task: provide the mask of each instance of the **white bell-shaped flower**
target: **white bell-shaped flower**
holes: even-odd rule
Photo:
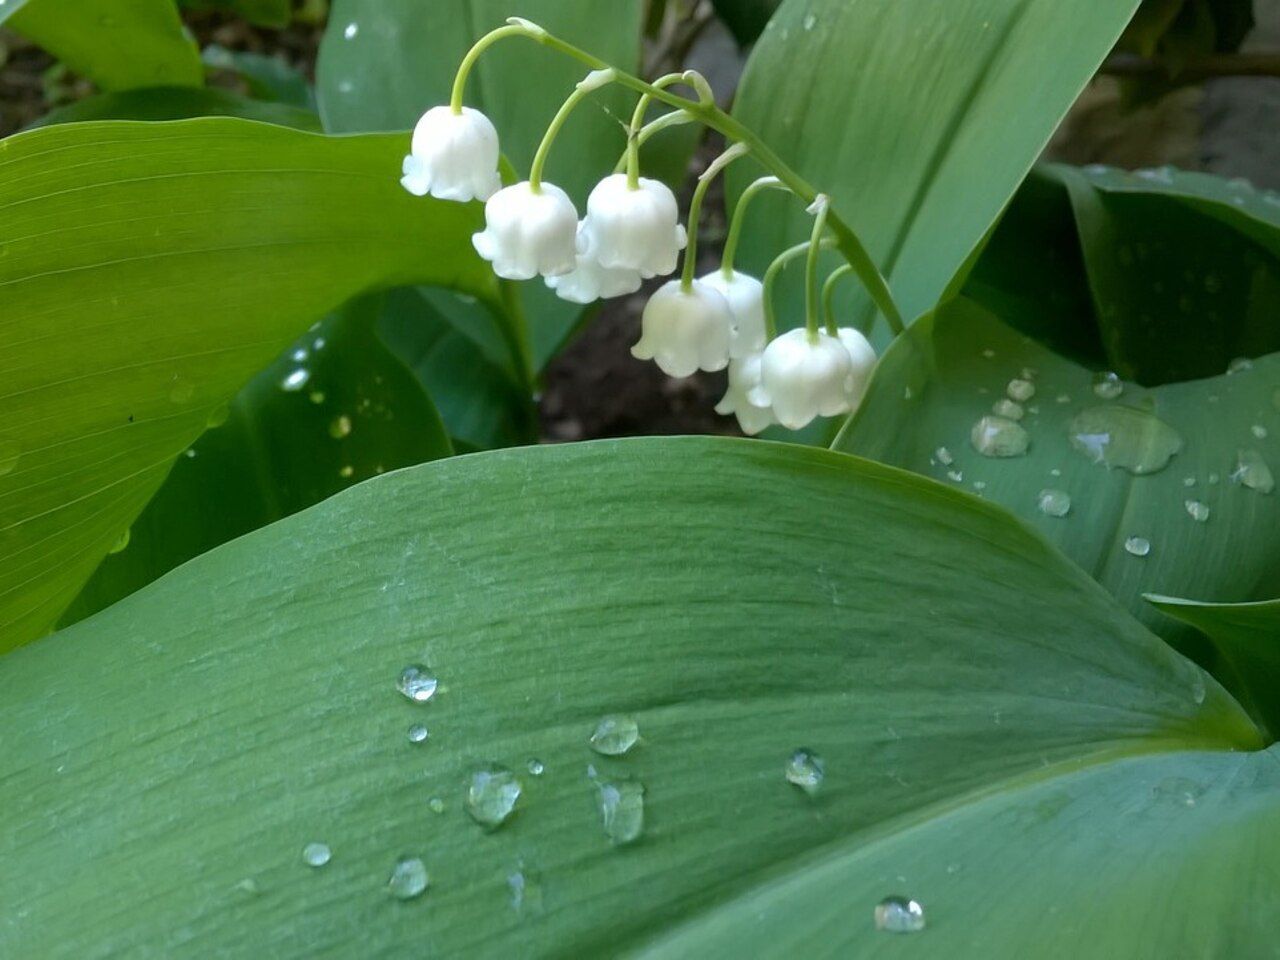
[[[724,296],[696,279],[686,293],[680,280],[674,280],[665,284],[650,298],[643,312],[641,338],[632,348],[632,355],[643,360],[654,360],[663,371],[673,377],[686,377],[698,370],[717,371],[728,366],[733,312]]]
[[[546,278],[546,285],[557,293],[558,297],[569,302],[585,305],[600,300],[637,293],[643,283],[639,271],[622,268],[608,268],[601,265],[594,258],[578,253],[575,270],[568,274]]]
[[[734,325],[731,341],[731,358],[741,358],[762,351],[766,343],[765,315],[762,283],[754,277],[737,271],[728,276],[721,270],[717,269],[701,278],[702,282],[711,286],[722,294],[729,303],[734,315]]]
[[[487,200],[502,187],[499,172],[499,141],[497,132],[490,120],[481,112],[468,107],[456,114],[447,106],[436,106],[427,111],[418,122],[413,133],[410,154],[404,158],[402,184],[411,194],[454,201]]]
[[[761,407],[750,401],[750,392],[760,385],[761,353],[753,353],[744,357],[732,359],[728,367],[728,389],[714,410],[721,415],[735,415],[744,434],[752,437],[777,422],[770,407]]]
[[[680,252],[687,244],[686,230],[678,223],[679,211],[677,201],[671,190],[658,181],[640,178],[637,189],[630,188],[626,174],[613,174],[600,181],[590,194],[579,238],[580,252],[608,268],[636,270],[645,278],[670,275],[675,269]]]
[[[485,208],[486,228],[473,236],[473,245],[480,256],[491,262],[496,275],[511,280],[528,280],[537,275],[556,276],[571,273],[577,266],[576,237],[578,222],[576,209],[566,193],[552,184],[543,182],[538,192],[526,181],[500,190],[487,201]]]
[[[851,411],[856,410],[862,399],[877,361],[876,352],[866,336],[854,328],[840,328],[838,332],[840,340],[849,354],[851,361],[851,371],[846,383],[846,393]]]
[[[811,336],[806,329],[800,328],[784,333],[769,343],[762,355],[760,386],[748,392],[750,399],[758,405],[769,403],[779,423],[791,430],[801,429],[818,416],[832,416],[847,412],[850,407],[847,390],[852,368],[851,355],[840,340],[823,332]]]

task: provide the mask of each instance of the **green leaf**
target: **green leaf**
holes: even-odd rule
[[[714,0],[714,6],[717,13],[729,28],[740,46],[747,46],[754,42],[763,31],[780,4],[780,0]]]
[[[1194,637],[1151,610],[1140,598],[1144,592],[1209,595],[1236,602],[1280,594],[1280,546],[1272,533],[1280,523],[1280,497],[1244,485],[1240,458],[1255,457],[1280,470],[1280,409],[1274,398],[1280,387],[1280,353],[1261,358],[1239,373],[1149,389],[1126,382],[1119,398],[1108,400],[1094,394],[1095,373],[1054,353],[965,298],[957,298],[919,321],[884,354],[862,406],[836,441],[836,448],[916,471],[992,499],[1039,530],[1154,629],[1199,656]],[[1029,447],[1024,455],[1001,459],[980,455],[972,444],[971,432],[1025,368],[1034,374],[1035,396],[1025,403]],[[1041,491],[1060,490],[1071,498],[1070,512],[1061,517],[1045,514],[1039,507]],[[1150,542],[1149,554],[1135,557],[1125,546],[1133,536]],[[1098,463],[1087,445],[1105,447],[1107,461]],[[1138,476],[1118,464],[1123,460],[1148,471]],[[1206,521],[1192,515],[1196,503],[1208,509]],[[1174,453],[1167,430],[1173,431],[1180,445]]]
[[[1054,166],[1047,173],[1063,183],[1073,208],[1100,337],[1109,365],[1122,375],[1149,385],[1213,376],[1222,372],[1233,358],[1258,356],[1280,350],[1280,325],[1274,321],[1280,306],[1280,195],[1256,191],[1245,182],[1163,168],[1130,174],[1119,170]]]
[[[286,104],[314,112],[317,106],[314,91],[305,76],[278,55],[266,55],[245,51],[230,50],[212,43],[202,51],[202,61],[208,68],[231,71],[242,78],[255,98]]]
[[[213,10],[226,12],[240,17],[256,25],[279,28],[287,27],[292,19],[292,7],[291,0],[179,0],[181,7],[197,11]]]
[[[1081,0],[957,0],[940,5],[933,0],[786,0],[757,45],[738,96],[735,112],[834,202],[885,272],[905,316],[913,317],[933,307],[1003,209],[1060,120],[1112,46],[1137,5],[1137,0]],[[799,205],[780,195],[762,199],[743,245],[743,264],[758,272],[783,248],[808,237],[812,222]],[[870,300],[850,283],[841,301],[846,317],[869,318]],[[799,270],[778,292],[786,301],[799,302]],[[729,180],[736,193],[752,171],[737,164]]]
[[[743,440],[679,438],[543,447],[456,458],[383,476],[203,556],[99,616],[8,656],[0,673],[0,727],[8,734],[0,775],[0,900],[7,905],[0,952],[16,956],[80,956],[118,951],[236,955],[679,956],[1010,958],[1056,954],[1111,956],[1258,956],[1276,937],[1277,764],[1246,716],[1217,684],[1134,622],[1093,582],[1005,512],[929,481],[839,454]],[[470,773],[496,762],[524,781],[514,818],[489,833],[470,820],[462,803]],[[603,834],[592,777],[643,783],[646,825],[637,843],[615,849]],[[930,926],[913,937],[876,933],[872,907],[888,893],[920,898]],[[603,714],[635,717],[643,739],[625,757],[597,756],[586,741]],[[394,861],[422,856],[432,882],[420,901],[396,902],[385,888]],[[812,797],[784,780],[784,765],[800,746],[825,760],[825,781]],[[431,704],[412,704],[394,690],[402,667],[427,663],[442,683]],[[309,869],[300,850],[315,840],[332,846],[332,863]],[[416,722],[429,726],[430,740],[413,745],[405,733]]]
[[[6,290],[0,345],[0,650],[26,642],[48,629],[162,482],[172,462],[203,432],[207,418],[316,318],[365,289],[412,283],[448,284],[478,296],[495,297],[493,276],[466,241],[477,226],[479,207],[412,198],[397,184],[402,144],[392,137],[327,138],[239,120],[203,119],[162,125],[119,122],[56,126],[0,140],[0,252],[0,283]]]
[[[96,95],[53,110],[38,120],[32,128],[56,124],[109,119],[151,121],[164,121],[210,116],[236,117],[317,132],[321,128],[315,111],[247,98],[229,91],[212,88],[171,87],[154,87],[143,89]]]
[[[155,86],[202,86],[203,72],[196,46],[185,31],[172,0],[29,0],[12,12],[7,25],[40,45],[71,69],[91,79],[104,90],[119,90]]]
[[[317,93],[325,128],[332,133],[411,130],[426,109],[447,101],[457,66],[473,42],[512,15],[527,17],[621,68],[634,68],[640,57],[642,6],[640,0],[520,0],[432,0],[335,0],[317,65]],[[489,114],[500,133],[503,152],[524,175],[551,118],[585,72],[582,66],[526,40],[510,38],[484,56],[471,75],[466,101]],[[574,113],[558,138],[547,168],[548,179],[567,190],[581,209],[593,184],[611,171],[625,147],[624,121],[629,120],[633,104],[627,92],[615,87],[598,92]],[[523,283],[517,287],[528,318],[535,367],[540,370],[578,324],[582,309],[557,299],[539,283]],[[468,322],[486,323],[474,313]]]
[[[1215,670],[1261,725],[1273,735],[1280,726],[1280,599],[1248,603],[1207,603],[1150,594],[1145,598],[1164,613],[1202,631],[1212,644],[1219,659],[1219,669]]]
[[[126,547],[106,558],[62,622],[71,623],[108,606],[184,562],[234,538],[310,506],[359,481],[384,472],[450,455],[452,450],[438,413],[412,373],[385,348],[375,330],[384,297],[372,296],[358,300],[313,327],[238,393],[224,414],[215,415],[216,428],[209,430],[179,459],[162,487],[133,525]]]

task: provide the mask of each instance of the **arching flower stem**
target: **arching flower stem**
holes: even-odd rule
[[[684,262],[680,288],[686,292],[691,291],[696,269],[698,232],[702,206],[707,191],[714,180],[729,164],[749,152],[749,148],[744,143],[736,143],[728,148],[715,159],[700,176],[690,204],[687,225],[687,244],[684,254]]]

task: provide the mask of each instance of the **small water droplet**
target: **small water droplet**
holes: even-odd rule
[[[1184,502],[1185,508],[1190,517],[1197,522],[1205,522],[1209,519],[1210,513],[1210,509],[1207,505],[1200,501],[1189,499]]]
[[[15,469],[21,457],[21,447],[16,443],[4,440],[0,445],[0,477],[9,474]]]
[[[412,899],[422,894],[429,886],[429,876],[425,865],[421,859],[414,857],[401,857],[395,864],[387,882],[388,892],[397,899],[404,900]]]
[[[982,354],[983,358],[990,360],[996,358],[996,353],[994,349],[990,348],[986,348],[982,350]]]
[[[309,401],[316,405],[322,405],[326,399],[326,395],[323,391],[315,390],[309,394]]]
[[[1151,544],[1147,539],[1135,536],[1131,536],[1124,541],[1124,549],[1130,554],[1136,557],[1145,557],[1151,552]]]
[[[417,744],[425,742],[429,737],[429,732],[427,726],[420,724],[415,724],[408,729],[408,738],[411,743]]]
[[[310,378],[310,371],[306,368],[299,367],[294,369],[283,378],[281,382],[281,389],[287,392],[296,392],[302,389],[306,385]]]
[[[312,867],[321,867],[329,863],[331,859],[331,849],[327,844],[319,842],[308,843],[303,849],[302,854],[303,862]]]
[[[518,913],[540,914],[542,910],[542,902],[541,879],[538,873],[527,866],[521,859],[517,862],[516,869],[508,875],[507,880],[512,908]]]
[[[439,814],[443,813],[446,808],[444,801],[439,797],[432,797],[428,802],[429,809],[434,813]]]
[[[945,466],[950,466],[954,461],[953,455],[946,446],[939,446],[935,451],[935,457],[939,463]]]
[[[1018,423],[1003,417],[988,415],[976,422],[971,430],[970,439],[975,450],[984,456],[998,458],[1016,457],[1025,454],[1029,444],[1029,436],[1026,430]]]
[[[345,27],[343,33],[344,38],[348,40],[353,40],[358,36],[359,28],[357,23],[352,22]]]
[[[812,31],[817,24],[818,20],[816,14],[810,13],[805,16],[803,23],[804,29],[807,31]]]
[[[1196,478],[1193,476],[1188,476],[1183,479],[1183,483],[1184,487],[1190,488],[1195,486],[1197,482]]]
[[[528,761],[527,768],[530,774],[534,776],[541,776],[545,770],[544,764],[539,760],[535,758]]]
[[[1110,400],[1118,398],[1124,391],[1124,383],[1115,372],[1107,371],[1095,375],[1092,388],[1095,395],[1102,399]]]
[[[974,481],[972,485],[976,491],[981,491],[986,489],[987,483],[984,481],[978,480],[980,481]]]
[[[951,470],[947,472],[947,477],[954,482],[959,483],[963,482],[964,478],[963,472],[958,470]]]
[[[129,545],[131,538],[131,528],[124,531],[115,541],[109,549],[107,554],[117,554],[125,550]]]
[[[1040,491],[1037,498],[1038,509],[1045,515],[1059,518],[1064,517],[1069,513],[1071,506],[1071,498],[1065,491],[1049,488]]]
[[[397,681],[397,689],[407,698],[420,703],[429,701],[435,694],[438,688],[438,680],[423,665],[412,664],[405,667],[400,674]]]
[[[925,929],[925,916],[921,904],[914,900],[899,896],[889,896],[876,905],[874,912],[875,927],[879,930],[892,933],[914,933]]]
[[[330,436],[335,439],[343,439],[350,435],[352,431],[352,422],[350,418],[344,414],[333,419],[330,424],[328,430]]]
[[[1232,481],[1263,494],[1270,494],[1274,488],[1274,478],[1271,470],[1258,451],[1249,449],[1238,451],[1236,468],[1230,475]]]
[[[1035,395],[1036,391],[1036,387],[1029,379],[1015,378],[1008,383],[1006,390],[1008,397],[1012,400],[1022,403],[1027,401]]]
[[[1250,429],[1253,436],[1257,439],[1265,439],[1268,435],[1267,427],[1257,424],[1253,424]]]
[[[1232,359],[1229,363],[1226,371],[1227,375],[1234,375],[1252,370],[1253,366],[1252,360],[1246,357],[1238,357]]]
[[[302,347],[294,350],[291,355],[292,360],[298,363],[304,362],[308,359],[309,354],[306,348]]]
[[[236,889],[248,895],[255,896],[261,892],[258,884],[254,878],[245,878],[236,883]]]
[[[601,718],[589,739],[590,747],[597,753],[608,756],[619,756],[625,754],[635,745],[639,738],[639,728],[635,720],[629,716],[611,715]]]
[[[217,429],[226,423],[229,418],[230,412],[229,405],[224,403],[219,405],[211,410],[206,418],[206,429]]]
[[[811,796],[820,791],[825,775],[825,763],[821,757],[806,748],[797,748],[790,757],[784,769],[785,779]]]
[[[465,805],[468,813],[477,823],[489,830],[497,829],[511,816],[522,792],[522,785],[513,772],[499,765],[488,764],[472,772],[467,791]]]
[[[634,842],[642,835],[644,823],[644,785],[638,781],[632,780],[598,781],[599,805],[604,832],[612,844],[621,846]]]
[[[1219,474],[1215,472],[1208,473],[1207,481],[1209,485],[1214,485],[1218,484],[1220,479]]]
[[[1163,469],[1183,445],[1182,437],[1171,427],[1146,410],[1122,405],[1090,407],[1075,416],[1067,428],[1072,447],[1096,463],[1112,468],[1120,468],[1136,475],[1150,474]]]
[[[1020,404],[1012,400],[1003,398],[992,405],[992,412],[998,416],[1015,421],[1019,421],[1025,416],[1025,410]]]

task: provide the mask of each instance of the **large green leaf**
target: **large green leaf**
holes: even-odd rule
[[[1280,469],[1280,405],[1280,353],[1261,358],[1234,374],[1147,389],[1127,382],[1120,397],[1105,400],[1095,393],[1095,372],[1061,357],[966,298],[958,298],[918,322],[885,353],[863,405],[837,440],[838,448],[951,482],[994,500],[1033,525],[1153,627],[1171,639],[1192,644],[1188,630],[1154,612],[1140,597],[1145,592],[1251,601],[1280,593],[1280,547],[1273,533],[1280,524],[1280,499],[1268,490],[1247,488],[1242,480],[1262,481],[1261,469],[1242,475],[1240,466],[1255,457],[1273,469]],[[971,441],[971,430],[1027,369],[1037,392],[1025,405],[1029,447],[1024,455],[998,459],[979,454]],[[1060,518],[1040,510],[1041,492],[1054,489],[1070,496],[1070,511]],[[1149,553],[1137,557],[1125,544],[1134,537],[1150,542]],[[1097,463],[1089,445],[1105,448],[1105,461]],[[1139,476],[1119,464],[1148,467]]]
[[[1276,764],[1255,729],[1222,688],[1131,620],[1098,586],[1003,511],[918,477],[830,452],[738,440],[687,438],[534,448],[448,460],[378,478],[203,556],[97,617],[8,656],[0,673],[0,765],[1,953],[14,956],[201,955],[680,956],[974,957],[1188,955],[1254,956],[1275,938]],[[493,762],[517,771],[524,792],[512,821],[486,833],[463,810],[468,775]],[[612,848],[601,828],[597,780],[643,784],[646,827],[635,844]],[[875,932],[872,907],[888,893],[921,898],[930,927],[914,937]],[[599,717],[618,712],[636,718],[643,739],[626,757],[596,756],[586,742]],[[396,902],[385,887],[392,863],[405,854],[425,859],[432,884],[420,901]],[[825,781],[811,797],[784,780],[784,765],[799,746],[825,760]],[[427,663],[442,684],[430,705],[412,704],[394,690],[402,666]],[[305,867],[300,850],[314,840],[333,847],[327,867]],[[430,727],[425,744],[406,738],[412,723]]]
[[[313,327],[240,391],[225,411],[226,420],[204,434],[177,462],[159,492],[133,524],[127,544],[104,560],[63,621],[73,622],[126,596],[182,563],[222,543],[312,505],[361,480],[391,470],[452,454],[451,444],[433,404],[411,372],[390,353],[375,332],[384,297],[372,296],[355,301]]]
[[[320,123],[314,111],[280,103],[266,102],[241,96],[233,92],[216,88],[152,87],[144,89],[95,95],[53,110],[39,119],[32,127],[37,127],[63,123],[113,119],[119,120],[164,121],[210,116],[228,116],[261,121],[303,130],[320,131]]]
[[[418,282],[449,284],[481,296],[494,296],[493,276],[465,242],[478,223],[476,207],[412,198],[397,183],[401,144],[392,137],[327,138],[239,120],[205,119],[168,124],[96,123],[44,128],[0,141],[0,284],[6,289],[0,347],[0,650],[22,643],[46,631],[158,487],[173,462],[203,430],[209,417],[314,319],[364,289]]]
[[[0,20],[8,14],[8,25],[40,45],[73,70],[91,79],[105,90],[120,90],[153,86],[201,86],[204,79],[197,46],[185,32],[173,0],[27,0],[21,5],[0,13]]]
[[[1280,726],[1280,599],[1250,603],[1207,603],[1148,594],[1147,599],[1168,615],[1183,621],[1200,630],[1209,638],[1219,658],[1220,669],[1216,671],[1272,735]]]
[[[736,113],[836,203],[886,273],[904,313],[910,318],[932,307],[996,219],[1062,117],[1110,49],[1136,7],[1138,0],[953,0],[944,4],[929,0],[785,0],[756,47],[738,97]],[[766,198],[743,247],[744,263],[760,271],[781,248],[808,236],[811,219],[781,196]],[[850,316],[866,317],[870,301],[850,284],[843,301]],[[730,182],[739,189],[750,171],[738,164]]]

